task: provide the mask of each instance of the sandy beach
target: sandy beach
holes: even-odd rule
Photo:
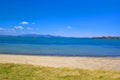
[[[38,65],[42,66],[57,67],[75,68],[83,69],[98,70],[115,70],[120,71],[120,57],[113,57],[115,58],[111,57],[70,57],[54,56],[39,56],[23,55],[14,55],[4,54],[0,54],[0,63],[11,63],[26,64]]]

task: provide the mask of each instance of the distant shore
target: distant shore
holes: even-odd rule
[[[116,39],[120,40],[120,36],[103,36],[99,37],[93,37],[93,39]]]
[[[16,55],[4,54],[0,54],[0,63],[11,63],[26,64],[38,65],[43,66],[56,67],[60,67],[75,68],[83,69],[98,70],[115,70],[120,71],[120,57],[64,57],[60,56],[62,57],[58,56],[39,56],[23,55]]]

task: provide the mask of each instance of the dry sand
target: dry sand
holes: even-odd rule
[[[27,64],[38,65],[42,66],[57,67],[61,67],[74,68],[87,69],[98,70],[96,69],[105,70],[115,70],[120,71],[120,57],[116,58],[104,57],[96,57],[98,58],[94,57],[61,57],[57,56],[59,57],[55,56],[38,56],[22,55],[14,55],[0,54],[0,63],[14,63]]]

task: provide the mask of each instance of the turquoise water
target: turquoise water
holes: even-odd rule
[[[106,56],[111,57],[120,56],[120,40],[104,39],[98,39],[82,38],[36,38],[20,37],[0,37],[0,53],[9,54],[22,54],[39,55],[44,55],[61,56],[97,56],[95,57]]]

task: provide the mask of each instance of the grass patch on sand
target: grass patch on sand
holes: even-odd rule
[[[120,80],[120,72],[115,71],[111,71],[95,70],[90,70],[76,69],[60,68],[43,67],[39,66],[28,65],[22,64],[2,64],[1,62],[0,67],[0,80]]]

